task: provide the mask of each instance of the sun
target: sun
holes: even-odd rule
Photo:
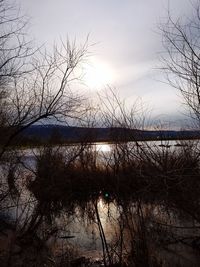
[[[84,74],[83,81],[86,86],[91,90],[101,90],[104,86],[112,84],[114,80],[114,74],[112,69],[109,65],[109,64],[96,59],[94,59],[87,64],[85,64],[84,69]]]

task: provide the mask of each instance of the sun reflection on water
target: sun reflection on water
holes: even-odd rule
[[[109,144],[103,143],[98,143],[100,144],[96,144],[95,147],[97,151],[102,152],[110,152],[111,150],[111,148]]]

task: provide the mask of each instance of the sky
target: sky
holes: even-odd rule
[[[15,2],[20,5],[22,13],[25,13],[30,19],[30,25],[29,29],[35,41],[39,45],[44,44],[48,47],[54,43],[66,38],[73,40],[75,37],[77,43],[83,43],[89,33],[89,44],[91,44],[91,54],[84,78],[84,83],[93,96],[97,91],[104,89],[109,85],[114,88],[119,96],[127,100],[128,106],[137,99],[141,99],[148,107],[154,117],[171,121],[177,121],[184,116],[182,103],[183,101],[175,89],[164,83],[163,73],[156,68],[161,64],[159,58],[163,52],[161,32],[159,33],[158,25],[166,19],[168,7],[174,19],[183,15],[190,16],[192,9],[191,1],[187,0],[121,0],[16,0]]]

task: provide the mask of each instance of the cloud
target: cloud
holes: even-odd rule
[[[116,78],[113,84],[118,87],[122,94],[130,98],[136,95],[148,99],[153,105],[156,110],[160,111],[169,109],[169,102],[174,103],[174,113],[179,108],[176,93],[168,87],[155,81],[153,71],[154,62],[157,66],[158,54],[162,49],[161,35],[159,35],[157,26],[160,21],[162,22],[166,17],[168,5],[173,16],[177,17],[183,14],[191,15],[192,6],[190,1],[176,0],[171,1],[161,0],[128,0],[124,1],[118,0],[75,0],[71,1],[61,0],[57,1],[53,0],[45,0],[41,1],[37,0],[17,0],[21,5],[22,9],[32,18],[32,30],[33,34],[39,43],[53,43],[55,39],[64,38],[68,36],[73,39],[75,36],[78,42],[83,42],[89,32],[90,34],[90,43],[97,43],[92,49],[93,55],[98,57],[113,68]]]

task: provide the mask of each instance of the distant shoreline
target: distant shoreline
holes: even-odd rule
[[[33,125],[28,128],[22,131],[20,135],[16,138],[14,142],[10,144],[10,147],[15,146],[28,147],[39,147],[45,145],[74,145],[81,144],[110,143],[139,142],[158,141],[162,142],[171,141],[179,141],[200,140],[200,131],[191,130],[177,131],[173,131],[167,130],[159,131],[143,130],[123,128],[116,127],[104,128],[99,128],[75,127],[55,125]],[[3,137],[0,142],[0,146],[4,143]],[[9,130],[10,129],[5,129],[5,132]],[[3,135],[7,135],[2,131]]]

